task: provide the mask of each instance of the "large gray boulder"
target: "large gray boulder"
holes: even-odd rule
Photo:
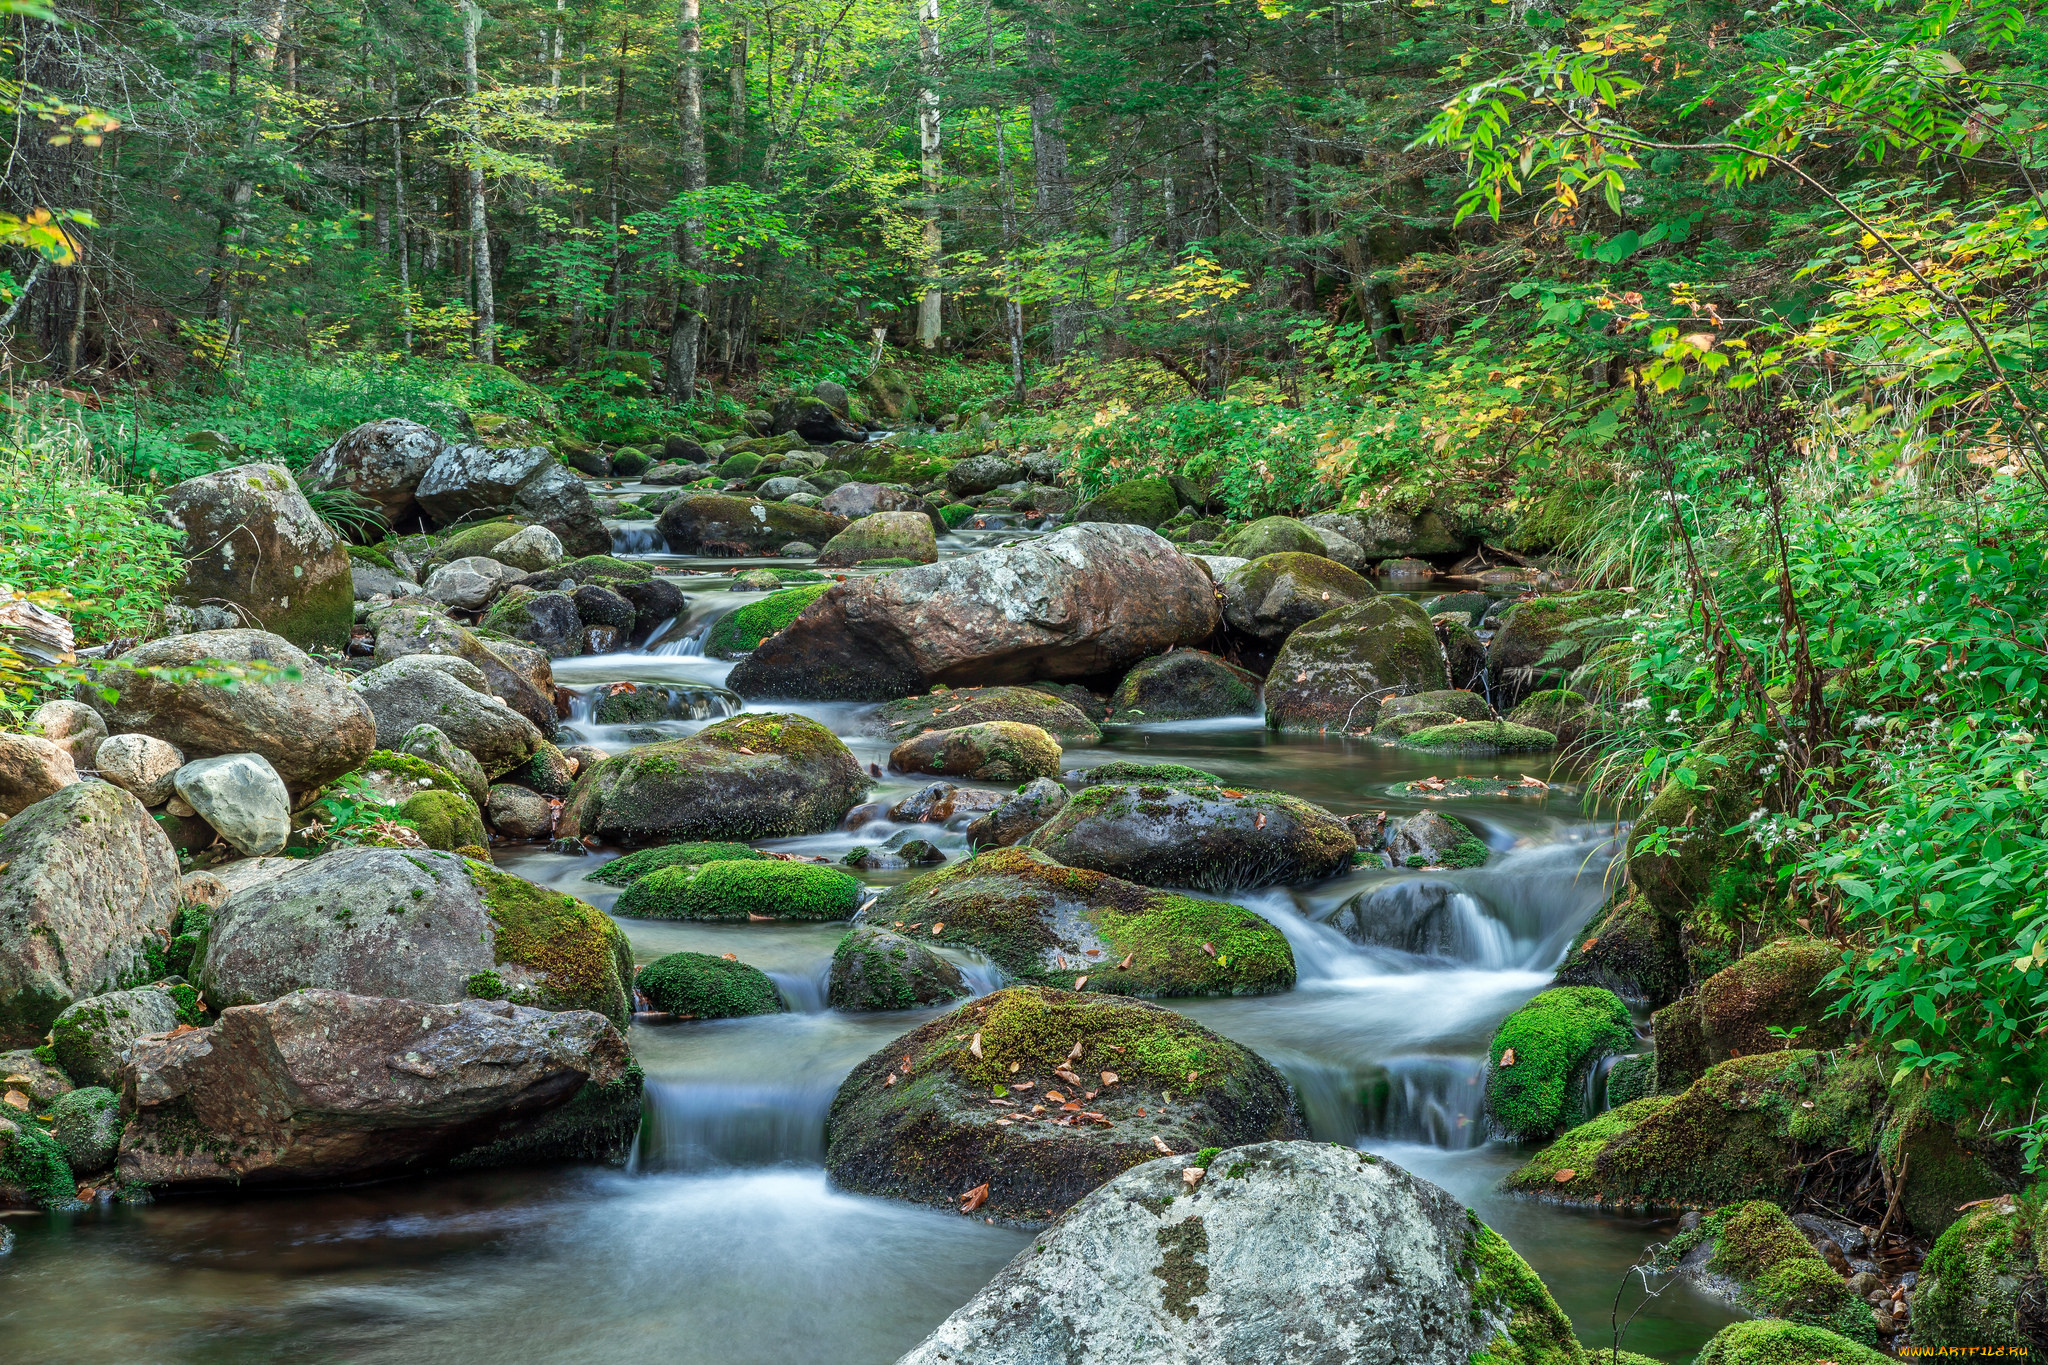
[[[105,712],[114,733],[140,732],[172,744],[189,760],[243,752],[262,754],[294,793],[310,791],[355,768],[376,746],[376,725],[367,706],[342,677],[322,667],[289,642],[265,631],[236,629],[194,633],[151,642],[121,656],[98,679],[119,695]],[[229,689],[202,674],[214,663],[251,673]]]
[[[824,545],[816,560],[820,568],[850,567],[879,560],[908,560],[914,563],[929,564],[937,559],[936,536],[931,522],[921,512],[896,511],[873,513],[851,524]]]
[[[947,470],[944,481],[948,493],[957,498],[973,496],[989,492],[998,487],[1025,478],[1026,472],[1021,465],[997,455],[980,455],[959,461]]]
[[[500,698],[540,730],[544,737],[553,738],[557,724],[551,673],[544,655],[532,660],[521,645],[498,639],[488,641],[433,609],[415,605],[395,605],[373,614],[370,621],[375,634],[374,660],[379,666],[413,655],[449,655],[464,659],[483,673],[491,694]]]
[[[1426,613],[1410,598],[1384,594],[1315,618],[1291,632],[1276,657],[1263,689],[1268,725],[1283,730],[1370,732],[1383,701],[1402,694],[1449,689],[1450,678],[1443,648]]]
[[[422,477],[446,447],[440,436],[429,428],[406,418],[387,418],[361,424],[340,437],[308,465],[303,477],[303,487],[317,491],[349,489],[378,506],[393,527],[398,528],[415,519],[419,509],[415,494]]]
[[[347,646],[353,619],[354,588],[349,554],[342,539],[319,517],[282,464],[246,464],[172,485],[157,502],[161,518],[184,533],[182,575],[171,595],[189,606],[228,603],[269,631],[302,648]]]
[[[120,1143],[119,1174],[124,1181],[163,1187],[294,1185],[363,1181],[456,1164],[472,1166],[540,1156],[619,1160],[638,1126],[639,1078],[618,1028],[587,1010],[553,1014],[500,1001],[422,1002],[308,989],[269,1003],[228,1009],[211,1028],[139,1042],[126,1072],[123,1106],[131,1116]]]
[[[552,1009],[590,1009],[624,1024],[630,1014],[631,956],[623,934],[609,917],[582,902],[453,854],[359,846],[335,851],[233,893],[215,909],[204,958],[194,966],[195,982],[214,1008],[265,1002],[306,987],[447,1003],[475,996]]]
[[[1080,791],[1032,834],[1026,843],[1068,867],[1089,869],[1145,885],[1220,891],[1303,884],[1349,869],[1357,843],[1346,823],[1327,810],[1288,794],[1196,783],[1172,787],[1131,783],[1094,785]]]
[[[12,816],[43,800],[64,787],[80,781],[71,753],[64,746],[39,736],[7,731],[0,734],[0,816]]]
[[[656,522],[668,550],[677,554],[730,555],[778,551],[785,544],[796,541],[822,545],[847,527],[846,518],[788,502],[766,502],[758,498],[712,493],[687,492],[666,505]]]
[[[547,527],[559,540],[566,553],[578,556],[607,553],[611,549],[609,534],[580,477],[556,461],[548,446],[495,448],[478,445],[446,446],[425,472],[418,485],[417,499],[426,515],[442,526],[504,512]]]
[[[280,777],[260,754],[246,753],[196,760],[181,767],[173,777],[177,794],[231,846],[249,858],[281,853],[291,834],[291,795]]]
[[[167,801],[174,792],[176,772],[186,763],[183,754],[174,746],[148,735],[130,733],[109,737],[98,745],[93,764],[102,779],[127,790],[146,806],[155,806]]]
[[[1128,1169],[1078,1203],[897,1365],[1158,1365],[1239,1365],[1243,1362],[1317,1361],[1337,1365],[1465,1365],[1473,1359],[1579,1360],[1571,1325],[1525,1262],[1447,1192],[1374,1155],[1336,1145],[1288,1141],[1225,1149],[1203,1170],[1183,1153]]]
[[[484,556],[467,556],[437,568],[428,578],[423,588],[424,595],[457,610],[474,611],[482,609],[508,580],[516,580],[524,576],[522,571]]]
[[[1319,514],[1306,519],[1307,526],[1336,534],[1358,545],[1368,559],[1456,554],[1471,547],[1472,541],[1456,532],[1441,515],[1429,509],[1415,514],[1381,511]]]
[[[81,782],[70,785],[0,825],[0,938],[0,1043],[35,1044],[65,1008],[79,1000],[149,979],[149,949],[163,944],[180,905],[178,857],[166,835],[132,795],[107,783]]]
[[[1178,645],[1198,644],[1214,632],[1219,618],[1214,589],[1201,568],[1152,531],[1131,525],[1089,524],[1070,527],[1024,544],[839,584],[815,601],[799,618],[766,639],[729,674],[728,684],[745,696],[880,700],[925,692],[935,683],[965,685],[1079,678],[1117,672]]]
[[[150,986],[92,997],[74,1003],[58,1015],[51,1028],[51,1047],[59,1063],[75,1085],[117,1087],[121,1069],[128,1062],[133,1043],[144,1036],[169,1032],[181,1023],[178,1005],[168,990]]]
[[[592,837],[629,845],[701,840],[749,840],[814,833],[832,829],[867,792],[870,780],[838,737],[813,719],[789,714],[749,713],[713,725],[687,738],[641,746],[581,771],[574,793],[562,810],[556,832],[566,838]]]
[[[375,718],[378,747],[397,750],[416,726],[429,725],[438,729],[455,745],[471,754],[489,777],[499,776],[529,758],[545,740],[532,723],[490,692],[482,671],[455,655],[407,655],[364,674],[355,685]]]
[[[1268,646],[1277,646],[1296,629],[1319,616],[1377,595],[1377,589],[1359,574],[1320,554],[1276,553],[1253,559],[1228,574],[1221,583],[1224,617],[1232,628]]]

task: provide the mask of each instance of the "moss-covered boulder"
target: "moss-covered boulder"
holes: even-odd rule
[[[835,585],[829,581],[779,590],[733,611],[715,621],[706,639],[705,652],[712,657],[731,660],[750,652],[764,640],[790,623],[812,603]]]
[[[787,1009],[772,981],[758,968],[730,959],[699,952],[679,952],[659,957],[639,969],[635,988],[657,1009],[684,1019],[717,1019],[783,1012]]]
[[[1126,783],[1141,783],[1149,785],[1178,785],[1221,784],[1224,779],[1212,773],[1177,763],[1116,760],[1089,768],[1073,770],[1064,776],[1070,784],[1084,786]]]
[[[1108,720],[1110,724],[1144,724],[1256,714],[1259,704],[1260,678],[1213,654],[1195,649],[1178,649],[1138,664],[1124,676],[1113,695]]]
[[[1603,645],[1629,630],[1621,615],[1628,605],[1627,595],[1616,591],[1590,591],[1526,598],[1504,614],[1502,625],[1488,644],[1487,663],[1495,685],[1512,702],[1535,691],[1568,685],[1571,673]]]
[[[1733,1324],[1717,1333],[1697,1356],[1695,1365],[1887,1365],[1892,1358],[1822,1327],[1774,1319],[1763,1319]]]
[[[1220,585],[1225,620],[1232,628],[1268,646],[1276,646],[1302,625],[1336,609],[1377,597],[1377,589],[1360,575],[1319,553],[1277,553],[1255,558],[1226,574]]]
[[[1558,985],[1602,985],[1634,1004],[1659,1008],[1671,1002],[1688,983],[1688,971],[1677,922],[1657,912],[1637,891],[1626,890],[1611,898],[1579,934],[1557,972]]]
[[[1723,1061],[1679,1094],[1640,1099],[1568,1131],[1509,1177],[1508,1188],[1612,1207],[1711,1208],[1751,1197],[1788,1202],[1801,1192],[1806,1164],[1839,1149],[1869,1154],[1877,1140],[1877,1118],[1886,1101],[1884,1077],[1875,1059],[1801,1050]],[[1809,1196],[1820,1193],[1809,1182],[1804,1191]]]
[[[985,814],[973,820],[966,829],[970,849],[977,851],[1019,844],[1059,811],[1070,798],[1068,789],[1051,779],[1037,779],[1021,786]]]
[[[828,980],[827,1001],[833,1008],[858,1012],[924,1008],[949,1002],[972,994],[958,968],[912,937],[872,924],[858,924],[848,931],[836,947]]]
[[[150,986],[88,998],[72,1004],[59,1015],[51,1027],[51,1052],[74,1083],[89,1086],[115,1086],[136,1038],[170,1031],[183,1022],[199,1023],[198,1018],[189,1018],[169,989]],[[189,986],[182,988],[188,997],[195,995]]]
[[[847,527],[847,520],[822,511],[787,502],[767,502],[757,498],[710,494],[686,493],[668,504],[657,519],[657,528],[671,553],[693,555],[740,555],[775,551],[794,540],[821,546]]]
[[[1629,833],[1627,860],[1628,880],[1658,912],[1682,923],[1699,925],[1695,912],[1716,890],[1742,875],[1748,862],[1747,834],[1728,835],[1762,799],[1755,773],[1766,760],[1762,744],[1753,736],[1745,732],[1713,734],[1695,749],[1713,779],[1690,786],[1675,780],[1665,783],[1638,815]]]
[[[1588,734],[1602,729],[1601,715],[1586,698],[1571,689],[1559,688],[1539,691],[1526,696],[1506,718],[1512,723],[1550,732],[1555,735],[1560,746],[1570,749],[1580,744]]]
[[[921,512],[887,510],[859,518],[826,542],[815,560],[820,567],[850,567],[879,562],[925,564],[937,561],[936,537],[930,519]]]
[[[1376,739],[1396,741],[1421,731],[1459,723],[1460,718],[1448,712],[1425,712],[1382,714],[1371,730]]]
[[[467,858],[431,851],[360,847],[330,852],[233,894],[214,910],[203,957],[194,966],[195,980],[211,1009],[268,1002],[302,988],[322,988],[357,995],[450,1004],[469,998],[500,999],[550,1010],[593,1010],[622,1025],[630,1015],[631,950],[611,918],[584,902]]]
[[[1548,732],[1504,721],[1461,722],[1418,730],[1401,739],[1403,747],[1442,753],[1489,754],[1541,752],[1556,748],[1556,737]]]
[[[625,886],[650,873],[671,866],[697,867],[710,862],[761,859],[769,856],[743,844],[725,841],[680,843],[639,850],[607,863],[589,875],[590,879],[611,885]]]
[[[1258,1056],[1171,1011],[1136,1000],[1019,985],[972,1002],[890,1043],[852,1071],[834,1101],[827,1123],[827,1169],[835,1184],[849,1190],[958,1209],[963,1194],[986,1185],[983,1214],[1022,1221],[1048,1220],[1120,1171],[1170,1152],[1184,1153],[1299,1136],[1305,1131],[1292,1092],[1283,1078]]]
[[[897,771],[962,777],[972,780],[1014,783],[1055,775],[1060,771],[1061,749],[1053,737],[1035,726],[1006,721],[993,721],[922,733],[895,746],[890,753],[890,766]]]
[[[398,817],[413,826],[428,848],[447,851],[468,847],[489,845],[489,836],[478,808],[465,792],[422,791],[408,798],[398,809]]]
[[[1458,869],[1482,866],[1487,860],[1491,851],[1469,824],[1457,817],[1426,811],[1385,824],[1379,846],[1394,866],[1447,868]]]
[[[1915,1345],[1938,1348],[2003,1348],[2048,1349],[2048,1295],[2044,1295],[2043,1261],[2048,1259],[2048,1243],[2038,1194],[2025,1200],[2003,1199],[1967,1211],[1940,1236],[1921,1267],[1911,1299],[1911,1326]]]
[[[1132,783],[1086,787],[1031,837],[1029,844],[1070,867],[1090,869],[1150,885],[1221,891],[1312,882],[1349,868],[1358,843],[1342,820],[1322,808],[1287,794],[1206,784],[1173,786]]]
[[[1161,892],[1097,872],[1062,865],[1027,847],[1012,847],[987,852],[890,888],[864,913],[863,922],[912,934],[935,931],[945,942],[979,949],[1014,980],[1036,981],[1087,991],[1143,996],[1253,995],[1289,989],[1295,981],[1295,961],[1284,935],[1264,918],[1234,905]]]
[[[353,579],[345,543],[316,512],[282,464],[244,464],[180,482],[165,491],[158,500],[158,517],[184,534],[182,576],[168,591],[171,596],[190,605],[227,602],[246,620],[300,648],[342,648],[348,643],[353,615]]]
[[[1146,478],[1109,485],[1075,509],[1071,520],[1077,523],[1090,522],[1131,524],[1155,529],[1171,519],[1180,509],[1179,499],[1169,481],[1161,478]]]
[[[940,688],[883,704],[872,721],[889,740],[899,743],[926,732],[999,721],[1035,726],[1065,746],[1096,744],[1102,734],[1092,719],[1070,701],[1052,692],[1024,686],[994,686],[988,687]]]
[[[1281,648],[1266,681],[1265,696],[1268,724],[1278,730],[1369,731],[1376,721],[1380,704],[1391,696],[1449,688],[1449,675],[1443,652],[1427,615],[1410,598],[1386,594],[1324,614],[1294,630]]]
[[[428,562],[435,565],[447,564],[463,558],[488,556],[497,545],[528,529],[528,524],[510,517],[499,517],[483,521],[463,523],[435,536]]]
[[[0,1208],[24,1208],[63,1209],[77,1206],[74,1177],[60,1143],[25,1116],[9,1108],[0,1114]]]
[[[630,882],[614,907],[619,915],[666,919],[728,921],[769,920],[831,921],[851,918],[861,902],[862,885],[858,879],[833,868],[781,859],[751,858],[658,868]]]
[[[473,755],[457,745],[436,726],[419,724],[400,738],[397,749],[374,751],[358,771],[373,784],[381,781],[391,793],[383,798],[385,804],[401,804],[409,793],[401,794],[395,779],[402,778],[411,781],[413,791],[429,789],[464,792],[480,804],[487,799],[491,781]],[[519,780],[508,773],[508,780]]]
[[[748,713],[710,726],[691,737],[642,746],[580,773],[575,791],[564,807],[557,832],[563,837],[590,837],[630,846],[693,840],[750,840],[813,833],[833,828],[868,791],[870,781],[842,742],[828,728],[804,716],[775,713]]]
[[[1427,691],[1388,698],[1380,707],[1381,717],[1429,714],[1446,714],[1454,718],[1474,722],[1485,722],[1493,719],[1493,714],[1484,696],[1477,692],[1461,689]]]
[[[1251,560],[1278,554],[1298,554],[1327,557],[1327,546],[1314,527],[1296,519],[1282,516],[1271,516],[1256,520],[1238,529],[1224,541],[1219,553],[1227,556]]]
[[[1776,1204],[1754,1199],[1720,1208],[1665,1245],[1659,1263],[1759,1314],[1820,1327],[1875,1346],[1878,1337],[1870,1307],[1852,1296],[1843,1278],[1817,1253],[1805,1235]]]
[[[502,781],[518,785],[540,794],[550,796],[567,796],[572,791],[579,765],[553,744],[544,742],[529,760],[502,775]],[[476,793],[465,777],[465,788]]]
[[[113,1164],[118,1152],[122,1128],[119,1095],[104,1086],[89,1086],[62,1094],[50,1107],[50,1135],[62,1150],[71,1171],[80,1176],[103,1171]]]
[[[1545,990],[1508,1017],[1496,1031],[1489,1049],[1487,1108],[1494,1125],[1503,1135],[1518,1141],[1544,1140],[1586,1119],[1587,1078],[1605,1056],[1630,1050],[1636,1041],[1628,1008],[1615,994],[1597,987],[1567,987]]]
[[[1848,1037],[1848,1020],[1827,1017],[1841,992],[1822,989],[1823,979],[1840,963],[1841,951],[1820,939],[1791,939],[1768,944],[1703,981],[1697,992],[1659,1011],[1655,1019],[1669,1045],[1660,1040],[1660,1085],[1667,1090],[1688,1083],[1716,1061],[1775,1051],[1792,1042],[1801,1047],[1830,1048]]]

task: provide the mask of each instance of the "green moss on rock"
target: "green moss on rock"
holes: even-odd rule
[[[715,841],[672,844],[631,853],[606,864],[590,874],[590,879],[612,885],[624,886],[656,870],[674,866],[696,867],[715,861],[737,861],[767,857],[746,845],[732,842]]]
[[[1222,784],[1223,779],[1215,774],[1176,763],[1118,760],[1079,771],[1076,776],[1082,786],[1133,783],[1160,785]]]
[[[24,1117],[0,1117],[0,1204],[23,1202],[46,1209],[60,1209],[76,1204],[74,1177],[59,1143]]]
[[[1496,1031],[1489,1052],[1487,1105],[1495,1126],[1508,1137],[1524,1141],[1545,1139],[1585,1119],[1586,1078],[1604,1056],[1633,1048],[1636,1040],[1627,1006],[1611,992],[1598,987],[1566,986],[1544,991],[1508,1017]]]
[[[1428,751],[1473,754],[1488,754],[1545,751],[1556,747],[1556,736],[1549,732],[1509,721],[1455,723],[1422,729],[1408,735],[1401,741],[1404,747]]]
[[[1144,724],[1251,714],[1258,711],[1260,682],[1257,676],[1212,654],[1193,649],[1180,649],[1141,662],[1125,674],[1112,697],[1109,718],[1111,724]]]
[[[516,966],[534,974],[534,985],[510,993],[509,1000],[553,1010],[591,1009],[623,1028],[631,1016],[632,952],[622,929],[607,915],[587,903],[504,872],[476,859],[462,860],[494,926],[496,963]]]
[[[971,993],[958,969],[923,944],[901,933],[864,923],[848,931],[835,948],[828,984],[827,1002],[834,1008],[851,1011],[874,1011],[922,1008],[957,1000]]]
[[[398,818],[413,826],[428,847],[438,850],[448,851],[467,846],[488,846],[489,838],[480,813],[466,793],[432,790],[420,792],[408,798],[398,809]]]
[[[658,1009],[685,1019],[715,1019],[783,1012],[787,1009],[771,980],[756,967],[701,952],[680,952],[661,956],[640,969],[636,982],[637,990]]]
[[[1471,1357],[1471,1365],[1581,1365],[1587,1359],[1572,1332],[1570,1322],[1541,1280],[1505,1239],[1467,1212],[1470,1224],[1465,1270],[1471,1281],[1473,1310],[1498,1323],[1498,1330],[1483,1349]],[[1598,1358],[1607,1365],[1607,1355]]]
[[[939,508],[941,517],[949,529],[958,527],[976,516],[976,509],[970,505],[962,503],[950,503]]]
[[[1070,866],[1091,869],[1151,885],[1219,891],[1316,881],[1350,868],[1358,843],[1344,822],[1320,807],[1283,793],[1201,784],[1158,786],[1134,783],[1087,786],[1030,837],[1029,845]]]
[[[2048,1345],[2048,1295],[2044,1295],[2042,1213],[2038,1191],[2026,1200],[2004,1199],[1969,1210],[1941,1234],[1922,1265],[1911,1303],[1913,1340],[1916,1345],[1956,1348],[2040,1348]]]
[[[1670,1001],[1687,985],[1688,975],[1677,923],[1658,913],[1639,893],[1629,888],[1610,900],[1577,936],[1557,974],[1558,985],[1603,985],[1632,1003],[1657,1007]]]
[[[766,919],[824,921],[849,919],[860,904],[862,885],[858,879],[835,869],[807,863],[758,859],[708,862],[700,867],[668,866],[643,875],[629,885],[615,906],[618,914],[650,918],[710,920]]]
[[[1060,771],[1061,749],[1053,737],[1034,725],[1005,721],[990,721],[920,734],[895,745],[889,756],[890,766],[897,771],[960,777],[971,780],[1016,783],[1054,776]]]
[[[761,641],[784,628],[816,600],[837,585],[829,581],[779,590],[729,613],[715,621],[706,640],[705,651],[708,656],[732,660],[758,647]]]
[[[1766,1319],[1732,1324],[1710,1340],[1697,1358],[1696,1365],[1888,1365],[1891,1358],[1824,1328],[1774,1319]]]
[[[118,1152],[122,1127],[119,1095],[104,1087],[84,1087],[59,1096],[50,1106],[51,1134],[63,1152],[71,1173],[86,1174],[101,1171],[112,1165]]]
[[[986,687],[942,688],[885,703],[873,721],[892,742],[902,742],[926,732],[1001,720],[1035,726],[1065,745],[1099,743],[1102,734],[1090,716],[1060,696],[1032,687],[992,686]]]
[[[1070,519],[1075,522],[1120,523],[1156,528],[1171,519],[1180,508],[1179,500],[1170,482],[1159,477],[1112,483],[1076,509]]]
[[[1874,1346],[1878,1339],[1869,1307],[1855,1300],[1845,1284],[1779,1207],[1763,1200],[1748,1200],[1716,1210],[1695,1229],[1671,1241],[1663,1252],[1664,1262],[1691,1266],[1704,1255],[1704,1269],[1730,1286],[1737,1302],[1761,1314],[1822,1327]]]

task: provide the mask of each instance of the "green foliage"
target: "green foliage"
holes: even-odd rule
[[[635,988],[657,1008],[683,1018],[714,1019],[781,1012],[786,1008],[770,979],[757,968],[702,952],[679,952],[658,958],[639,969]]]
[[[1627,1006],[1612,992],[1600,987],[1566,986],[1544,991],[1503,1021],[1494,1036],[1489,1053],[1488,1109],[1496,1124],[1509,1136],[1525,1140],[1546,1138],[1584,1118],[1585,1078],[1603,1056],[1632,1048],[1636,1039]]]

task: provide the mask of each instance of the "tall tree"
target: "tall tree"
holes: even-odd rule
[[[937,278],[943,251],[939,197],[942,189],[941,148],[942,122],[938,89],[938,0],[918,0],[918,21],[922,83],[919,96],[920,165],[924,191],[923,268],[925,283],[919,302],[917,342],[928,351],[936,346],[941,330],[942,290]]]
[[[471,107],[467,114],[471,144],[467,150],[467,173],[475,320],[472,349],[474,358],[486,364],[496,364],[494,279],[492,272],[481,131],[482,115],[479,105],[478,36],[484,17],[479,0],[464,0],[464,85]]]
[[[693,202],[677,230],[678,293],[664,366],[664,381],[671,401],[690,402],[696,397],[696,382],[707,292],[703,277],[702,221]],[[677,107],[680,138],[678,183],[684,197],[700,196],[707,182],[702,89],[700,0],[678,0],[680,63],[677,85]]]

